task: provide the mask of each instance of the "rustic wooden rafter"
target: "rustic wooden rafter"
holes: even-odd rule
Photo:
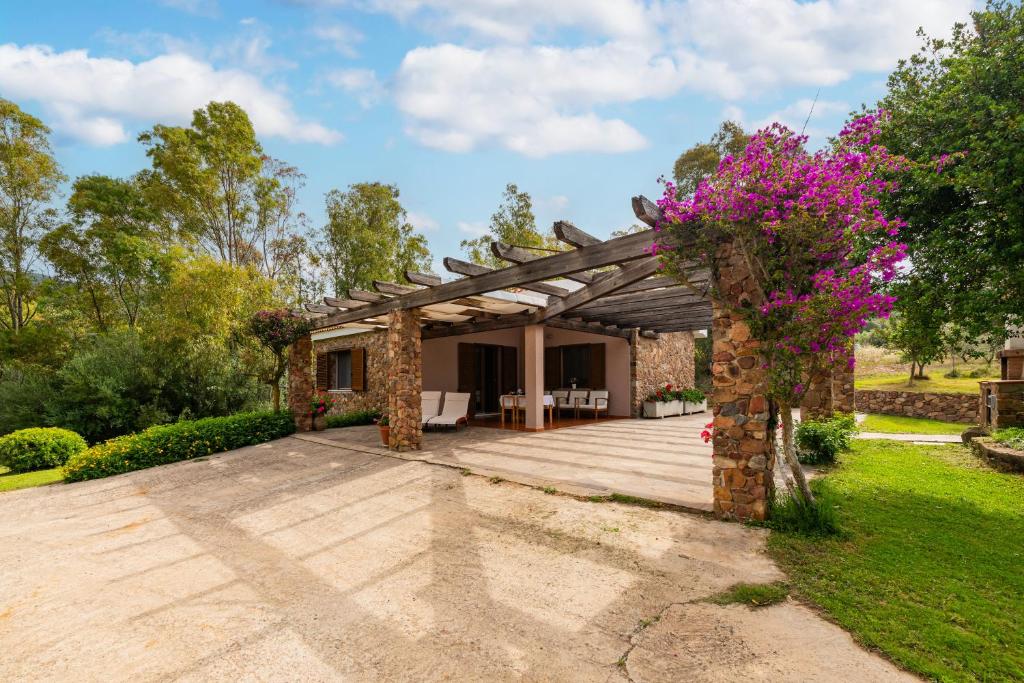
[[[533,321],[539,323],[593,301],[651,275],[659,269],[660,263],[656,257],[648,257],[633,262],[608,276],[578,290],[559,300],[552,302],[546,307],[538,310],[533,317]]]

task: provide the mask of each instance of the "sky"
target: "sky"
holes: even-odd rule
[[[459,240],[482,234],[509,181],[530,192],[540,228],[564,219],[601,238],[634,222],[629,199],[639,193],[655,199],[679,152],[710,137],[726,117],[753,129],[777,120],[807,132],[815,145],[839,129],[850,111],[878,101],[892,66],[918,49],[917,27],[934,36],[947,36],[954,22],[968,19],[969,0],[252,0],[0,1],[0,96],[14,101],[52,127],[56,155],[70,179],[89,172],[126,177],[149,165],[136,136],[156,123],[187,126],[192,111],[212,100],[233,100],[247,109],[267,153],[298,167],[308,177],[298,200],[314,225],[324,223],[324,193],[356,182],[379,181],[397,185],[412,224],[426,235],[436,259],[459,254]]]

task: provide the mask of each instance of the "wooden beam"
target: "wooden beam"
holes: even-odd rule
[[[599,243],[603,241],[581,230],[569,222],[563,221],[556,221],[553,226],[553,231],[558,239],[575,247],[591,246]]]
[[[522,248],[498,242],[492,242],[491,247],[491,251],[496,257],[514,264],[525,264],[544,257],[539,256]],[[585,284],[592,284],[598,276],[597,274],[581,272],[566,275],[567,278]]]
[[[427,339],[460,335],[520,327],[531,324],[529,314],[512,314],[485,321],[456,323],[446,327],[425,327],[422,331],[422,338]],[[631,332],[627,329],[612,328],[596,323],[589,323],[573,321],[560,318],[554,318],[543,323],[551,327],[587,332],[628,339]]]
[[[644,196],[640,195],[632,198],[631,202],[634,213],[637,218],[652,228],[656,226],[662,219],[662,212],[659,207]]]
[[[468,276],[476,276],[491,272],[495,272],[495,269],[449,257],[445,257],[443,261],[445,268],[451,272]],[[552,296],[564,297],[570,293],[570,290],[543,282],[537,282],[520,285],[521,288]]]
[[[582,288],[557,301],[552,302],[546,307],[537,311],[532,318],[536,324],[558,315],[565,313],[649,276],[658,270],[660,266],[660,260],[656,257],[648,257],[632,263],[590,285]]]
[[[637,321],[671,319],[673,315],[678,318],[709,315],[712,309],[710,301],[703,301],[689,304],[677,305],[668,304],[663,306],[649,309],[634,309],[629,311],[596,313],[581,309],[574,311],[572,315],[581,317],[585,319],[593,319],[631,326],[645,327],[647,326]]]
[[[351,309],[363,307],[367,305],[367,302],[359,301],[352,299],[347,299],[331,297],[324,297],[324,303],[329,306],[344,309]]]
[[[341,312],[338,308],[331,306],[307,303],[304,305],[306,310],[307,311],[312,313],[325,314],[329,315]]]
[[[545,280],[648,257],[653,234],[650,230],[613,239],[599,244],[545,257],[516,266],[493,271],[420,290],[395,298],[377,302],[359,311],[349,311],[327,318],[321,326],[335,325],[346,322],[354,322],[366,317],[382,315],[393,310],[414,308],[433,303],[441,303],[455,299],[513,287],[522,287]]]
[[[669,305],[684,305],[707,301],[708,298],[700,294],[696,294],[684,286],[670,289],[614,296],[603,297],[578,308],[578,313],[613,313],[618,311],[641,310]]]
[[[424,286],[436,286],[442,284],[442,280],[439,276],[432,274],[419,273],[407,270],[404,274],[406,279],[411,283]]]
[[[381,294],[358,289],[352,289],[348,291],[349,298],[359,301],[370,303],[376,303],[388,301],[391,298]]]
[[[383,294],[390,295],[400,295],[419,290],[419,287],[413,287],[385,281],[374,280],[373,285],[374,289]]]

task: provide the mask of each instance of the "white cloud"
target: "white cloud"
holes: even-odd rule
[[[777,121],[798,132],[802,130],[806,121],[807,125],[806,134],[813,136],[828,135],[828,131],[815,126],[815,122],[822,119],[837,116],[843,119],[851,110],[850,104],[842,101],[815,100],[808,98],[799,100],[782,109],[771,112],[753,125],[754,128],[762,128],[773,122]]]
[[[333,49],[344,56],[353,58],[359,55],[355,47],[364,40],[364,36],[357,30],[345,24],[333,23],[335,24],[323,24],[313,27],[312,32],[314,36],[330,44]]]
[[[273,42],[262,28],[251,23],[246,25],[248,29],[244,35],[240,35],[216,46],[210,51],[210,57],[215,61],[262,73],[271,73],[276,71],[295,68],[296,64],[290,60],[271,54],[269,50]]]
[[[436,232],[440,227],[439,223],[430,216],[424,213],[412,211],[407,211],[407,221],[419,232]]]
[[[662,96],[679,89],[683,76],[670,59],[652,56],[647,50],[622,43],[571,49],[544,47],[501,47],[476,50],[449,44],[412,50],[405,56],[397,75],[396,98],[398,106],[410,119],[407,131],[425,145],[452,151],[467,151],[483,143],[494,143],[536,158],[557,152],[582,151],[622,152],[640,149],[647,144],[643,136],[623,120],[600,118],[592,108]]]
[[[90,57],[86,50],[55,51],[45,46],[0,45],[0,90],[9,98],[39,101],[57,130],[96,145],[108,145],[128,139],[127,128],[147,127],[157,122],[182,124],[190,120],[192,110],[213,101],[232,100],[247,110],[258,134],[298,141],[332,144],[342,140],[341,134],[320,124],[300,118],[284,95],[267,87],[256,76],[237,69],[217,69],[208,63],[184,54],[167,54],[136,63],[128,60]]]
[[[456,224],[457,229],[464,234],[472,238],[480,237],[489,233],[489,227],[488,223],[479,221],[472,222],[462,221],[458,221]]]
[[[378,81],[375,71],[368,69],[342,69],[328,73],[326,78],[329,82],[355,97],[363,108],[369,108],[380,102],[387,95],[384,86]]]

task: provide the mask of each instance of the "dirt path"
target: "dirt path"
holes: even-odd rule
[[[290,438],[205,459],[82,484],[55,486],[0,495],[0,680],[374,680],[774,680],[896,680],[904,674],[855,646],[845,633],[792,602],[755,613],[739,607],[715,607],[699,601],[739,581],[778,580],[779,572],[762,553],[761,532],[681,513],[575,500],[428,464],[342,450]],[[797,646],[799,658],[791,663],[784,654]]]

